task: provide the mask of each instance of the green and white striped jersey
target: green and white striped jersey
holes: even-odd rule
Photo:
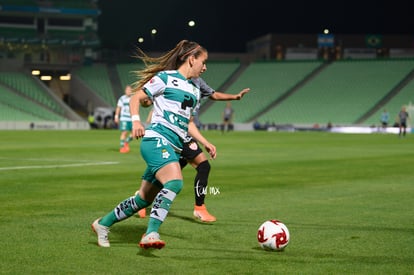
[[[200,88],[190,80],[187,79],[174,69],[170,71],[164,71],[160,72],[144,85],[143,89],[153,102],[153,112],[151,120],[151,125],[146,130],[145,137],[163,137],[179,151],[182,147],[182,142],[187,139],[188,134],[188,124],[192,115],[194,115],[198,107],[200,100]]]
[[[118,107],[120,107],[120,118],[119,116],[120,121],[131,121],[130,108],[129,104],[130,100],[130,96],[124,95],[123,95],[118,99],[117,106]]]

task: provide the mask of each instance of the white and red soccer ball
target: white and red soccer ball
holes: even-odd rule
[[[278,251],[282,251],[288,244],[290,240],[290,234],[288,229],[285,224],[278,220],[268,220],[263,223],[259,228],[257,232],[257,239],[259,244],[261,248],[265,250]]]

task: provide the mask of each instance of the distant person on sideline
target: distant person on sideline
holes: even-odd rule
[[[402,107],[399,113],[398,114],[399,133],[399,137],[404,136],[406,135],[407,121],[409,119],[409,115],[407,111],[405,106],[402,106]]]
[[[385,131],[388,126],[390,116],[388,111],[385,109],[384,109],[381,115],[380,119],[382,130]]]
[[[118,100],[114,118],[114,122],[118,125],[120,132],[121,130],[119,148],[120,153],[128,153],[130,150],[129,144],[132,140],[132,124],[129,105],[130,100],[132,91],[131,85],[126,85],[124,93]]]
[[[226,106],[223,112],[223,117],[222,132],[232,130],[233,126],[232,122],[234,111],[234,110],[231,105],[231,102],[227,101],[229,102],[226,102]]]

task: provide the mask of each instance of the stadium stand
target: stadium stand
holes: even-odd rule
[[[88,86],[95,92],[110,106],[116,106],[116,100],[114,94],[111,87],[112,87],[111,83],[109,80],[108,71],[106,65],[102,64],[93,64],[95,65],[81,67],[75,70],[74,73],[76,75]]]
[[[28,97],[40,104],[44,105],[44,107],[48,108],[53,111],[62,115],[64,111],[60,107],[49,94],[48,94],[37,85],[31,77],[23,73],[17,72],[2,72],[0,75],[0,81],[6,85],[22,93],[23,95]]]
[[[325,125],[329,122],[342,125],[352,125],[368,110],[373,106],[400,82],[414,67],[414,60],[359,60],[347,61],[334,61],[310,81],[300,88],[295,93],[280,104],[263,115],[259,119],[260,122],[269,122],[279,124],[289,123],[293,124],[318,125]]]
[[[224,86],[226,92],[235,93],[246,87],[250,87],[253,91],[240,101],[235,101],[232,105],[235,110],[234,123],[245,124],[252,124],[256,121],[262,124],[293,125],[311,127],[323,127],[329,123],[336,125],[357,125],[367,126],[378,125],[381,111],[385,108],[392,114],[391,124],[402,105],[406,105],[414,101],[410,92],[413,88],[414,59],[383,59],[365,60],[344,60],[328,62],[320,60],[306,61],[253,62],[249,65],[241,66],[240,62],[212,62],[208,64],[208,69],[202,76],[211,87],[221,90]],[[58,112],[60,108],[46,93],[34,85],[30,76],[14,72],[1,72],[0,81],[14,93],[24,98],[29,98],[38,103],[30,113],[44,119],[50,116],[38,111],[37,108],[42,108],[48,111]],[[110,106],[115,107],[117,99],[112,87],[111,79],[108,75],[108,65],[102,63],[77,68],[73,71],[87,86]],[[200,120],[204,124],[220,124],[225,103],[206,100],[203,104]],[[123,87],[136,79],[132,72],[142,67],[140,63],[122,63],[116,65],[116,71]],[[3,97],[1,103],[10,107],[4,109],[17,108]],[[150,109],[142,109],[144,118]],[[27,110],[31,110],[27,104]]]
[[[65,121],[66,118],[53,112],[31,100],[14,92],[6,87],[0,84],[0,97],[1,111],[0,120],[3,121]]]
[[[414,101],[414,81],[412,77],[411,80],[395,95],[388,101],[376,109],[377,111],[375,112],[364,121],[364,124],[369,125],[380,125],[380,116],[384,108],[389,112],[390,116],[389,126],[392,126],[396,122],[398,114],[402,106],[404,105],[408,107],[407,111],[408,110],[413,107]],[[413,118],[410,119],[413,121]]]
[[[34,121],[39,119],[39,118],[31,114],[23,112],[14,108],[3,103],[3,101],[0,101],[0,117],[2,121]]]
[[[116,69],[117,67],[117,72],[119,76],[121,83],[122,87],[124,87],[127,85],[132,85],[137,79],[137,77],[133,72],[143,68],[143,64],[139,62],[135,63],[129,63],[117,64]]]
[[[321,61],[306,61],[298,62],[256,62],[249,65],[241,74],[233,84],[229,86],[227,90],[235,93],[249,86],[253,91],[243,98],[243,100],[232,103],[232,107],[235,109],[234,122],[239,123],[248,123],[258,113],[289,90],[323,64]],[[221,123],[222,119],[222,113],[225,106],[225,102],[215,102],[211,106],[200,115],[200,119],[203,124],[216,123]]]

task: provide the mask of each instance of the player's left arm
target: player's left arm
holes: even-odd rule
[[[211,159],[215,159],[217,154],[216,149],[216,147],[207,140],[201,133],[194,122],[193,117],[192,117],[188,125],[188,134],[204,146],[204,147],[209,154],[211,158]]]
[[[199,85],[202,95],[207,96],[211,99],[214,100],[219,101],[236,100],[240,100],[244,95],[250,91],[250,88],[246,88],[241,91],[237,94],[231,94],[218,91],[215,90],[206,83],[205,80],[200,77],[196,79],[196,81]]]
[[[237,94],[232,94],[224,93],[219,91],[215,91],[209,98],[217,101],[236,100],[239,100],[246,94],[250,91],[250,88],[245,88]]]

